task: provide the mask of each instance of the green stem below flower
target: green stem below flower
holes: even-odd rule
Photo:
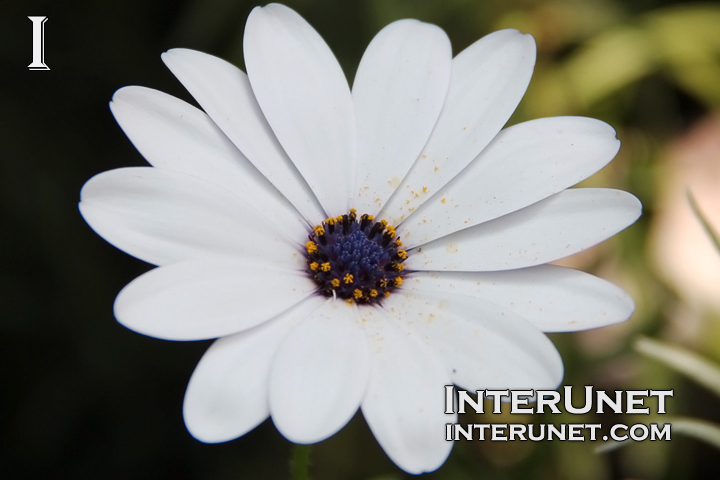
[[[292,480],[310,480],[309,468],[310,466],[310,445],[301,445],[297,444],[293,446],[291,464]]]

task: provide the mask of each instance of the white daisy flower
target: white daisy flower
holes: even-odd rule
[[[318,33],[293,10],[274,3],[250,13],[243,40],[247,74],[227,62],[196,51],[177,49],[163,54],[163,60],[205,111],[153,89],[127,86],[114,94],[111,109],[121,127],[152,167],[119,169],[96,175],[82,188],[80,210],[91,227],[107,241],[137,258],[159,266],[131,282],[118,295],[114,309],[119,322],[138,333],[169,340],[216,339],[193,372],[184,401],[184,419],[191,434],[203,442],[224,442],[243,435],[271,416],[280,433],[295,443],[315,443],[335,434],[360,409],[380,445],[396,464],[411,474],[435,470],[445,461],[453,444],[444,440],[445,423],[457,421],[444,413],[444,385],[456,384],[465,389],[555,389],[563,377],[562,359],[544,332],[575,331],[626,321],[634,310],[632,299],[615,285],[580,271],[545,264],[603,242],[635,221],[641,213],[641,203],[629,193],[607,189],[567,189],[604,167],[620,149],[613,128],[598,120],[575,117],[537,119],[502,130],[528,86],[535,60],[535,40],[513,29],[489,34],[452,59],[450,41],[439,27],[409,19],[390,24],[373,39],[362,59],[351,90],[336,59]]]

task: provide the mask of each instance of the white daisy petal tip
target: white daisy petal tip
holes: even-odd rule
[[[565,117],[531,121],[502,130],[528,87],[538,50],[533,36],[510,28],[487,35],[452,59],[449,39],[440,27],[414,20],[394,21],[374,38],[363,57],[352,90],[328,45],[298,13],[282,4],[253,8],[246,26],[243,46],[248,74],[216,57],[188,49],[170,49],[160,57],[203,109],[145,87],[121,87],[109,103],[116,120],[152,167],[120,169],[95,176],[82,189],[79,210],[95,231],[122,250],[159,267],[135,279],[119,293],[114,308],[118,322],[139,333],[168,340],[217,339],[198,364],[187,389],[182,412],[189,432],[202,443],[221,443],[244,435],[270,416],[280,433],[295,443],[312,444],[336,434],[360,409],[377,440],[396,465],[414,475],[434,471],[446,461],[454,443],[444,441],[444,425],[458,419],[444,414],[443,387],[454,383],[468,389],[556,388],[565,374],[561,356],[544,332],[576,331],[618,323],[632,316],[634,302],[628,294],[600,278],[544,264],[583,250],[630,226],[642,213],[642,205],[632,194],[608,189],[569,189],[610,162],[621,146],[614,128],[599,120]]]
[[[344,301],[329,300],[290,333],[280,346],[273,362],[269,384],[270,409],[273,421],[280,432],[288,439],[296,443],[307,444],[317,443],[333,435],[343,427],[357,412],[364,394],[370,373],[369,351],[365,334],[358,326],[359,316],[356,308],[348,308]]]

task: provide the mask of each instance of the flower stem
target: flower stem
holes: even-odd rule
[[[293,446],[291,464],[292,480],[310,480],[309,470],[310,464],[310,445],[299,445],[297,444]]]

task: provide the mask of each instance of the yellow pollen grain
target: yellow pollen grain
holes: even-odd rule
[[[423,187],[423,193],[427,193],[427,187]]]
[[[319,267],[319,264],[316,262],[312,262],[310,265],[310,269],[313,271],[317,271]]]
[[[354,298],[358,299],[362,297],[362,291],[359,289],[355,289],[353,292],[353,294]]]
[[[343,279],[343,281],[347,284],[349,284],[353,282],[354,278],[352,274],[346,274]]]
[[[444,198],[441,200],[441,204],[442,202],[443,204],[446,202],[446,198]]]
[[[306,247],[309,254],[312,254],[316,252],[317,250],[317,246],[313,241],[309,241],[307,242],[306,243]]]
[[[437,167],[435,167],[434,171],[438,171],[440,169]]]
[[[388,291],[387,290],[384,294],[384,297],[388,297],[390,296],[390,292]]]
[[[354,299],[348,298],[346,301],[347,305],[353,305],[354,303]]]
[[[328,262],[326,262],[322,264],[320,268],[321,268],[321,270],[325,272],[330,271],[331,267],[330,263]]]
[[[335,278],[331,281],[331,285],[334,287],[339,287],[340,285],[340,280],[336,278]]]
[[[369,293],[370,297],[377,297],[378,293],[377,290],[373,289],[371,289]]]

